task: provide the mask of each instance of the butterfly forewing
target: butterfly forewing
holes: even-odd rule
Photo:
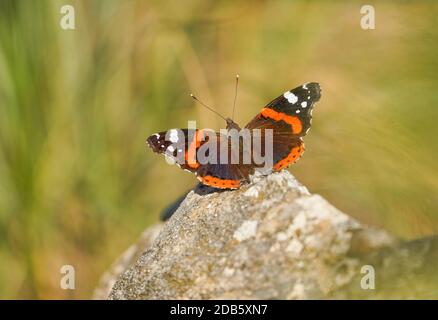
[[[312,110],[315,103],[320,99],[321,93],[319,84],[315,83],[308,83],[286,92],[269,103],[262,110],[254,119],[247,124],[245,128],[252,129],[260,129],[263,131],[269,128],[273,133],[273,139],[272,143],[273,149],[273,170],[278,171],[285,168],[298,160],[304,151],[304,144],[301,138],[306,135],[311,125]]]
[[[174,162],[183,169],[195,173],[198,179],[204,184],[218,188],[236,189],[246,180],[252,171],[250,166],[243,166],[241,162],[237,163],[232,163],[232,152],[224,153],[228,150],[235,151],[236,149],[231,148],[231,140],[227,135],[209,130],[172,129],[166,132],[160,132],[150,136],[147,140],[148,145],[157,153],[162,154]],[[240,154],[238,160],[243,158]],[[238,153],[241,148],[237,148]]]

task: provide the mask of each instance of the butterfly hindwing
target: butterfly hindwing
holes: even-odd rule
[[[249,176],[253,171],[251,164],[243,164],[242,148],[233,148],[232,146],[231,137],[221,132],[222,133],[217,133],[202,147],[217,151],[214,160],[200,166],[196,173],[198,179],[203,183],[216,188],[227,189],[238,189],[244,181],[248,180]],[[200,157],[204,153],[200,151]],[[232,160],[234,155],[236,161]]]

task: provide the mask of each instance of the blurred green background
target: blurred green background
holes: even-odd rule
[[[321,194],[343,211],[367,223],[380,226],[403,238],[413,238],[438,232],[438,146],[437,140],[438,98],[438,2],[431,1],[368,1],[376,8],[376,30],[360,29],[360,1],[132,1],[93,0],[87,1],[12,1],[0,0],[0,298],[89,298],[101,274],[140,234],[143,229],[157,220],[161,210],[196,183],[195,177],[172,166],[146,148],[145,138],[156,131],[187,126],[187,120],[197,119],[199,127],[224,128],[223,120],[191,101],[188,93],[192,91],[223,114],[230,115],[234,91],[234,75],[241,75],[237,114],[237,121],[243,126],[268,102],[286,90],[310,81],[321,82],[323,97],[315,109],[312,129],[306,139],[307,153],[290,171],[313,192]],[[72,264],[76,270],[76,290],[60,290],[60,266]],[[75,8],[76,30],[60,29],[61,5],[70,4]]]

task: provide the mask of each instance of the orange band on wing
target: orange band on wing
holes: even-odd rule
[[[301,121],[298,117],[294,116],[290,116],[284,113],[280,112],[278,112],[270,108],[263,108],[261,112],[261,113],[265,118],[269,118],[278,121],[282,120],[283,121],[291,125],[292,127],[292,132],[295,134],[299,134],[302,130],[302,125]]]
[[[302,145],[294,147],[286,157],[275,164],[273,167],[274,170],[278,171],[284,168],[289,166],[293,162],[297,161],[304,151],[304,144],[302,144]]]
[[[199,176],[198,178],[203,184],[211,186],[216,188],[227,189],[236,189],[240,187],[241,181],[239,180],[222,179],[212,176],[208,175],[208,176],[201,177]]]
[[[185,159],[189,167],[195,169],[199,167],[200,165],[196,160],[196,152],[197,150],[200,146],[205,136],[204,131],[202,130],[198,130],[194,135],[193,141],[190,144],[186,153],[185,154]]]

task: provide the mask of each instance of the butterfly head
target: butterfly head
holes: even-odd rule
[[[226,118],[226,122],[227,124],[226,129],[228,130],[232,129],[236,129],[236,130],[240,131],[241,129],[237,123],[235,123],[232,119],[228,118]]]

